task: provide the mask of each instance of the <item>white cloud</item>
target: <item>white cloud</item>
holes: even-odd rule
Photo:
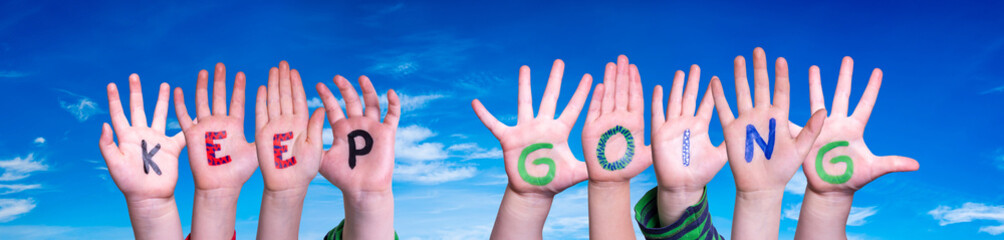
[[[979,94],[983,95],[993,93],[1004,92],[1004,85],[996,87],[984,91]]]
[[[15,225],[11,226],[0,226],[0,239],[134,239],[133,233],[130,227],[91,226],[85,227],[53,226],[36,225]]]
[[[81,122],[85,121],[94,114],[103,113],[103,110],[93,101],[90,98],[61,89],[56,89],[64,94],[70,100],[63,100],[62,97],[59,101],[61,107],[70,113]]]
[[[448,32],[426,32],[417,34],[408,35],[397,38],[399,41],[391,44],[405,47],[391,48],[365,56],[373,61],[373,65],[367,68],[367,72],[389,75],[396,78],[408,77],[420,71],[424,73],[435,72],[443,72],[454,73],[459,69],[458,65],[467,61],[469,50],[479,46],[476,41],[469,39],[461,39]]]
[[[41,188],[41,184],[29,184],[31,185],[25,184],[0,184],[0,189],[9,189],[1,192],[0,191],[0,195],[4,195],[9,194],[21,192],[27,190],[36,189]]]
[[[23,179],[29,177],[32,172],[40,171],[44,171],[48,169],[48,166],[44,165],[41,159],[37,161],[34,158],[33,154],[30,154],[24,158],[19,157],[19,156],[9,160],[0,160],[0,169],[4,169],[3,174],[0,174],[0,181],[11,181]]]
[[[461,180],[473,177],[477,172],[476,167],[449,161],[451,149],[470,149],[471,145],[465,145],[458,147],[446,147],[443,143],[426,141],[438,134],[429,129],[418,125],[411,125],[397,129],[395,149],[396,159],[403,160],[396,165],[394,173],[396,179],[427,184],[436,184],[444,182]]]
[[[399,128],[396,134],[396,141],[395,148],[396,158],[401,159],[415,161],[438,160],[446,159],[449,155],[445,149],[443,143],[433,142],[423,142],[424,140],[437,135],[429,129],[418,125],[411,125],[405,127]]]
[[[45,143],[46,141],[46,139],[42,137],[39,137],[34,140],[35,145],[36,144],[39,144],[40,145]]]
[[[543,234],[549,236],[563,236],[563,238],[588,239],[588,229],[589,223],[588,216],[577,216],[575,217],[564,217],[553,219],[546,221],[543,231]]]
[[[24,72],[14,71],[0,71],[0,78],[19,78],[29,76],[30,74]]]
[[[807,185],[807,180],[805,174],[800,167],[797,172],[792,178],[785,186],[785,191],[794,194],[803,195],[806,189]]]
[[[503,151],[499,148],[486,149],[479,146],[475,143],[462,143],[460,144],[453,145],[448,148],[451,152],[459,152],[458,158],[459,157],[466,159],[503,159]]]
[[[461,180],[473,177],[478,170],[472,166],[462,166],[453,163],[442,161],[418,162],[406,164],[397,164],[394,171],[395,180],[410,181],[425,184],[436,184],[445,182]]]
[[[847,221],[846,225],[851,226],[861,226],[867,223],[866,218],[871,216],[877,213],[876,207],[853,207],[852,205]],[[796,204],[789,205],[789,207],[784,209],[782,214],[784,218],[795,220],[799,220],[799,216],[801,209],[802,203],[798,203]]]
[[[983,226],[979,228],[979,232],[985,232],[995,236],[1004,233],[1004,206],[995,206],[978,203],[966,202],[961,207],[954,209],[947,206],[940,206],[928,212],[935,219],[939,221],[939,225],[944,226],[950,224],[966,222],[971,222],[974,220],[992,220],[997,222],[998,226]]]
[[[402,112],[406,112],[426,108],[431,101],[447,97],[447,96],[443,94],[435,93],[419,95],[410,95],[402,93],[398,93],[399,99],[401,103]],[[387,106],[387,98],[386,94],[379,95],[380,105],[383,106]]]
[[[180,124],[177,119],[171,118],[172,119],[168,119],[166,126],[167,129],[172,130],[180,130],[181,128]]]
[[[308,108],[312,108],[323,107],[323,103],[318,97],[314,97],[307,100],[307,104]]]
[[[35,201],[30,198],[26,199],[0,199],[0,223],[5,222],[9,222],[19,217],[24,214],[29,212],[36,207]]]

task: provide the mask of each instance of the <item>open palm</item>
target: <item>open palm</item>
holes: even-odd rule
[[[519,73],[518,113],[518,122],[516,126],[507,126],[499,121],[476,99],[472,101],[472,107],[479,118],[500,142],[503,150],[506,171],[510,188],[517,193],[537,193],[552,196],[574,185],[587,179],[586,165],[581,161],[577,160],[570,150],[567,140],[570,132],[576,121],[588,94],[592,79],[590,75],[584,75],[570,101],[558,118],[554,118],[563,75],[564,63],[559,59],[554,62],[538,113],[535,118],[533,112],[530,73],[529,67],[521,66]]]
[[[851,194],[882,175],[893,172],[914,171],[920,167],[916,160],[900,156],[876,156],[868,148],[863,139],[864,130],[878,95],[882,79],[882,72],[878,68],[873,71],[864,93],[852,116],[847,115],[853,67],[853,60],[849,57],[845,57],[842,63],[832,108],[829,116],[825,121],[819,136],[813,145],[802,166],[808,180],[808,189],[817,193],[835,192]],[[812,66],[809,71],[811,108],[814,112],[825,108],[819,70],[817,66]]]
[[[334,81],[338,87],[345,101],[347,118],[330,90],[322,83],[317,83],[317,90],[323,101],[334,138],[331,148],[324,153],[320,173],[333,184],[344,191],[359,192],[382,192],[391,190],[394,164],[395,160],[394,151],[395,136],[401,112],[400,101],[394,90],[389,90],[387,94],[389,110],[382,124],[380,120],[381,111],[376,91],[369,78],[363,75],[359,79],[366,107],[365,111],[359,96],[349,81],[341,76],[335,76]]]
[[[244,113],[246,77],[243,72],[239,72],[235,79],[233,96],[229,116],[226,107],[226,72],[225,67],[222,63],[218,63],[215,69],[213,93],[212,112],[208,98],[208,74],[206,70],[200,71],[198,75],[196,95],[197,119],[194,123],[188,113],[184,100],[183,90],[179,87],[175,89],[175,109],[179,124],[185,133],[188,144],[189,161],[193,174],[196,188],[201,190],[222,189],[240,189],[258,167],[255,151],[254,144],[246,142],[244,131]]]
[[[278,68],[273,67],[269,72],[268,87],[260,86],[257,94],[256,105],[256,144],[259,162],[264,180],[266,189],[272,191],[280,191],[299,188],[306,188],[310,181],[316,176],[320,163],[322,148],[321,129],[323,125],[324,109],[318,109],[308,119],[308,110],[301,78],[297,70],[291,70],[287,62],[281,61]]]
[[[668,109],[663,109],[663,88],[657,85],[654,90],[652,104],[652,137],[653,163],[660,188],[672,191],[702,191],[727,161],[724,143],[717,147],[712,144],[708,134],[708,129],[714,105],[710,88],[706,90],[699,109],[695,112],[697,96],[700,80],[700,68],[696,65],[692,65],[689,78],[684,91],[684,75],[683,71],[677,71],[673,81],[672,92],[670,93]]]
[[[798,169],[817,135],[826,111],[815,112],[809,120],[806,128],[793,138],[789,131],[788,120],[790,88],[788,78],[787,61],[783,58],[778,58],[775,64],[775,91],[773,105],[770,101],[770,91],[765,52],[759,47],[754,50],[755,108],[750,97],[745,60],[742,56],[736,57],[734,64],[736,94],[739,117],[734,117],[726,99],[720,81],[716,78],[712,80],[715,103],[724,132],[729,163],[733,172],[737,190],[743,192],[751,192],[767,190],[777,191],[782,189]],[[758,135],[763,141],[754,141]]]
[[[582,135],[582,143],[590,180],[600,182],[614,182],[627,181],[639,174],[651,165],[651,151],[644,141],[645,132],[643,90],[637,67],[629,63],[626,56],[620,55],[616,64],[610,62],[606,65],[603,83],[597,86],[591,101]]]
[[[152,123],[148,127],[144,108],[140,80],[137,74],[129,75],[130,90],[130,105],[132,124],[126,119],[121,103],[117,87],[113,82],[107,86],[109,105],[112,125],[104,124],[99,142],[101,151],[113,179],[128,200],[134,201],[148,199],[164,199],[173,197],[178,175],[178,157],[185,144],[185,138],[181,132],[171,137],[165,136],[165,126],[170,88],[166,82],[161,84],[157,103],[155,109]],[[112,141],[112,126],[118,139],[118,144]]]

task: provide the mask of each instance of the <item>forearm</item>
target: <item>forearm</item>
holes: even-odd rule
[[[554,197],[541,194],[534,194],[520,195],[507,186],[496,219],[491,235],[491,239],[541,239],[544,224]]]
[[[167,199],[152,199],[132,200],[127,198],[127,202],[130,218],[134,232],[135,239],[182,239],[183,237],[179,215],[174,197],[173,196]]]
[[[846,222],[852,206],[853,194],[841,193],[816,193],[812,191],[806,191],[803,200],[796,232],[795,239],[846,239]]]
[[[734,219],[732,233],[733,239],[777,239],[779,228],[780,216],[783,194],[783,189],[775,190],[764,190],[752,192],[747,192],[737,191],[734,215]]]
[[[590,239],[631,239],[635,238],[631,216],[630,189],[630,184],[628,181],[620,182],[598,182],[590,181],[588,187],[589,223]]]
[[[300,219],[303,205],[303,201],[307,191],[306,186],[300,188],[278,191],[265,190],[263,194],[262,202],[259,219],[258,232],[257,239],[297,239]]]
[[[343,234],[343,239],[394,239],[394,199],[392,191],[389,189],[382,192],[357,192],[355,193],[343,191],[345,211],[345,220]]]
[[[234,233],[235,223],[236,205],[241,188],[233,189],[225,189],[220,189],[202,190],[196,189],[194,196],[191,235],[192,239],[230,239]]]
[[[679,189],[659,187],[657,192],[658,196],[657,199],[658,213],[661,225],[660,227],[668,226],[680,218],[684,213],[687,208],[699,203],[703,194],[704,188],[697,190]]]

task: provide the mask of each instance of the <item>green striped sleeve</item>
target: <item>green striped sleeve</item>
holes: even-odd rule
[[[336,227],[331,230],[325,235],[323,239],[326,240],[342,240],[342,234],[345,220],[343,219]],[[395,230],[394,240],[399,240],[399,238]]]
[[[638,202],[635,206],[635,217],[644,236],[648,239],[706,239],[725,240],[717,231],[712,224],[710,214],[708,210],[706,188],[702,195],[700,201],[696,204],[687,208],[681,217],[671,224],[663,227],[662,223],[658,217],[657,200],[657,187],[647,192]]]

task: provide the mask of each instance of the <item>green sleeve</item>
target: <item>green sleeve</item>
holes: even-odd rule
[[[635,206],[635,217],[643,234],[646,239],[717,239],[725,240],[717,231],[712,224],[711,217],[708,209],[706,188],[698,203],[687,208],[681,217],[671,224],[662,227],[663,222],[658,218],[657,199],[657,187],[647,192],[639,201]]]
[[[331,230],[325,235],[323,239],[326,240],[342,240],[342,234],[345,220],[343,219],[336,227]],[[395,230],[395,240],[399,240],[399,238]]]

